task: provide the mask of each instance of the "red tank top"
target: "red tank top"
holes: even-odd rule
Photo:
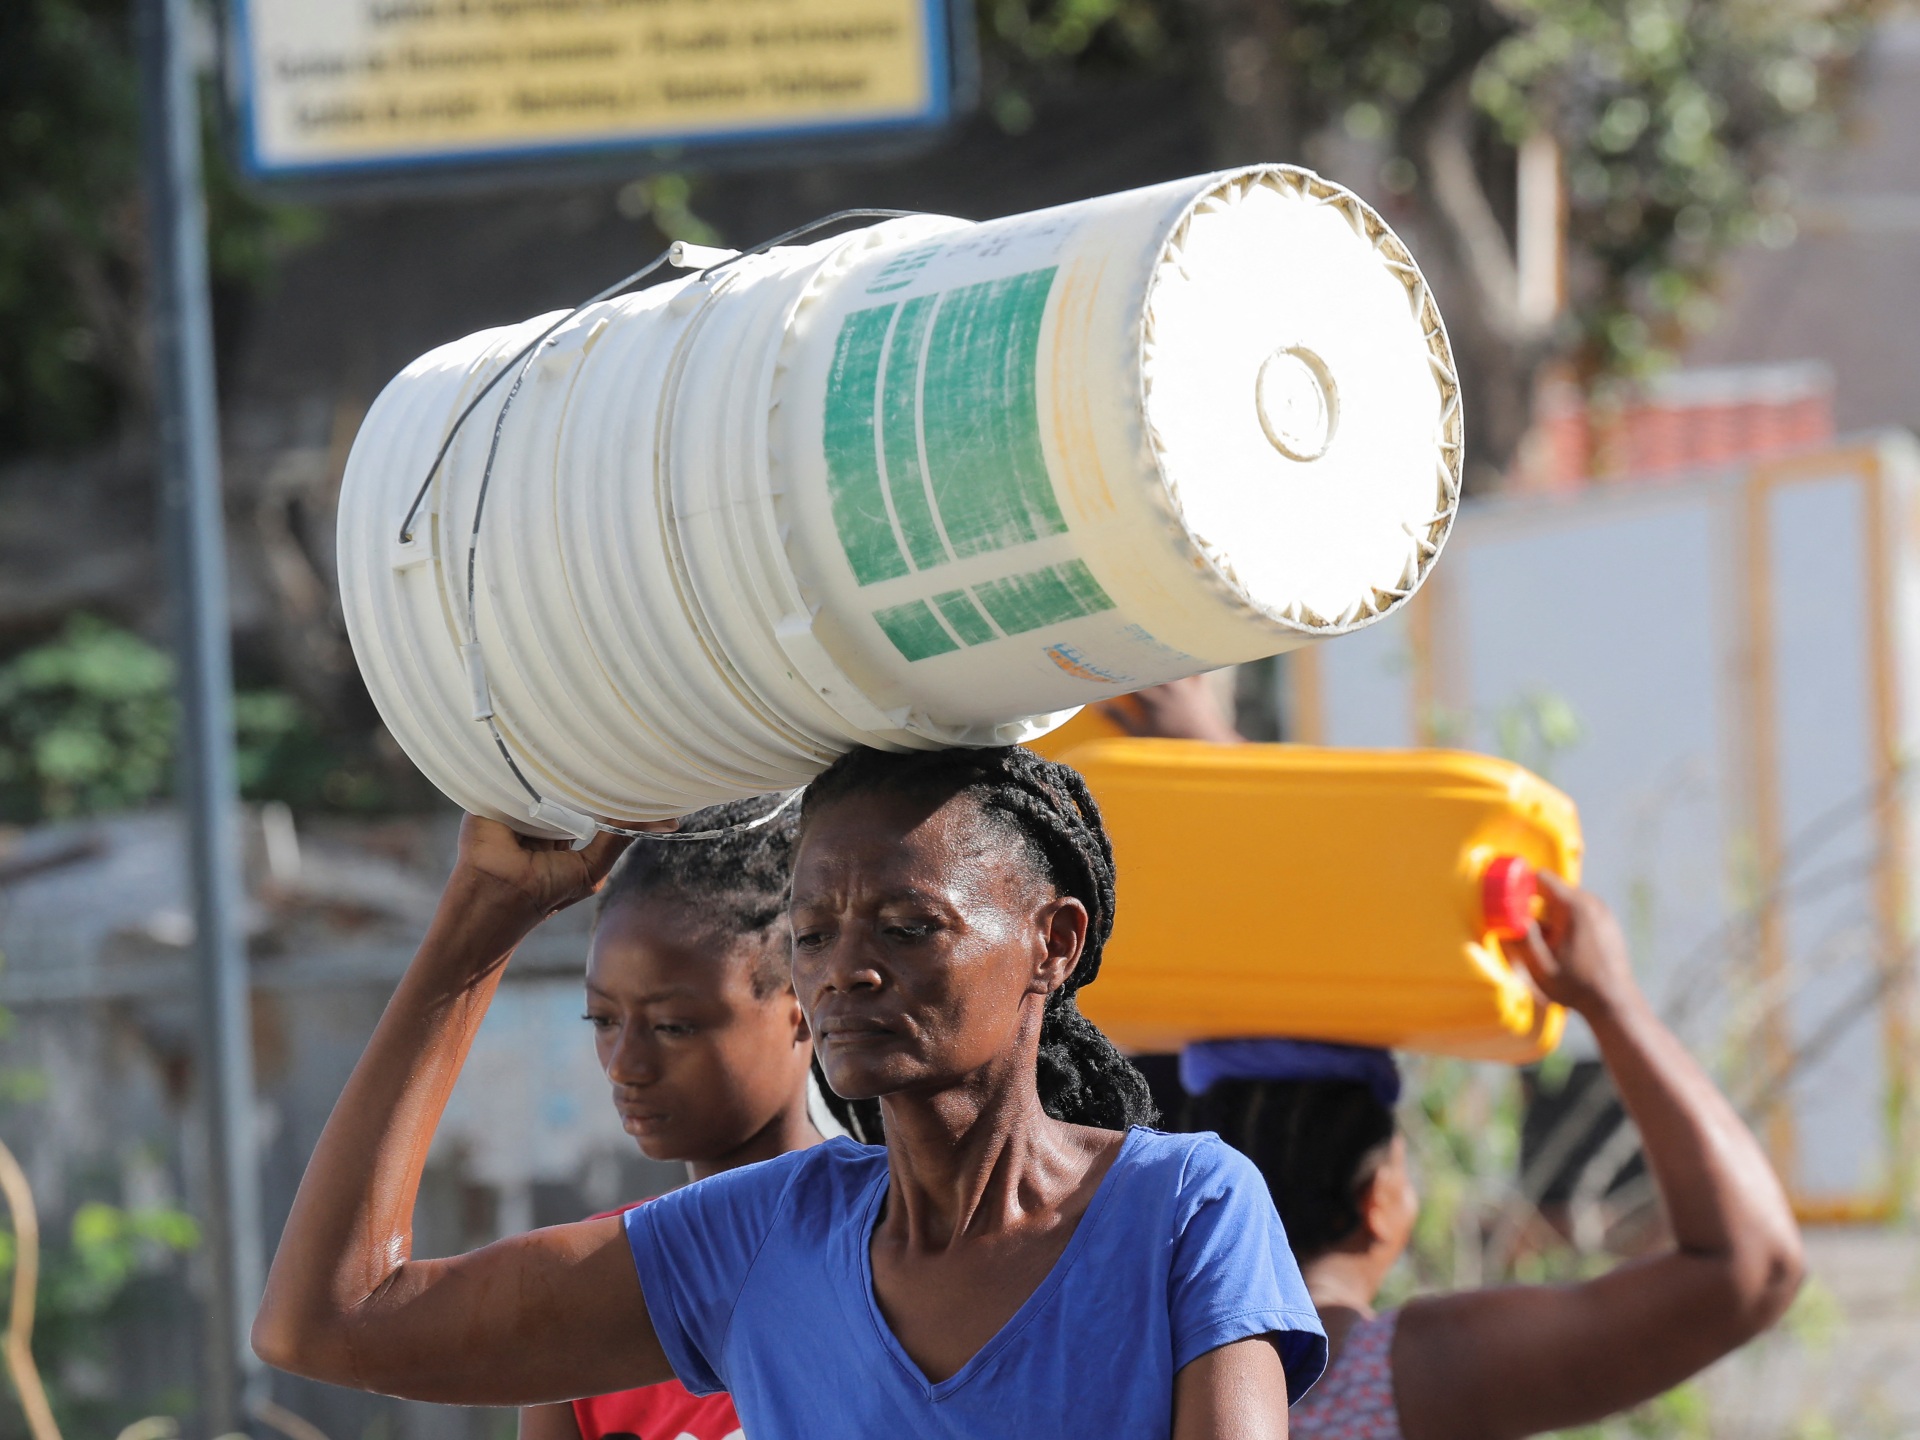
[[[724,1392],[702,1397],[692,1395],[676,1380],[614,1394],[573,1401],[574,1415],[583,1440],[727,1440],[743,1440],[743,1432],[729,1396]]]
[[[710,1440],[743,1440],[743,1431],[729,1395],[723,1392],[705,1396],[693,1396],[677,1380],[572,1402],[576,1423],[583,1440]],[[634,1204],[590,1218],[603,1218],[623,1214]]]

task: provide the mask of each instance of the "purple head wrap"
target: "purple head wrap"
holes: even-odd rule
[[[1384,1049],[1325,1042],[1272,1038],[1201,1041],[1188,1045],[1180,1054],[1179,1073],[1183,1089],[1197,1097],[1222,1080],[1280,1081],[1346,1081],[1365,1084],[1384,1107],[1391,1110],[1401,1094],[1401,1079],[1393,1056]]]

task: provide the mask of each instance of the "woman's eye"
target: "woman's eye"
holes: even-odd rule
[[[603,1031],[613,1028],[617,1022],[612,1016],[591,1013],[587,1013],[581,1017],[597,1030]]]
[[[653,1028],[657,1034],[668,1036],[685,1036],[694,1033],[696,1026],[682,1022],[657,1022]]]
[[[918,941],[927,938],[932,932],[932,925],[920,922],[905,922],[887,925],[884,929],[886,934],[892,938],[910,941]]]
[[[811,952],[824,948],[829,938],[825,933],[814,931],[796,931],[793,936],[794,949]]]

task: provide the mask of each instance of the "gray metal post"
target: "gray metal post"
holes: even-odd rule
[[[174,597],[183,723],[179,788],[188,818],[200,999],[200,1088],[205,1106],[209,1161],[207,1226],[213,1284],[208,1316],[206,1418],[216,1436],[240,1428],[267,1378],[246,1340],[262,1284],[261,1218],[256,1154],[249,990],[241,923],[244,900],[234,767],[231,666],[222,493],[197,86],[191,49],[192,0],[138,0],[138,40],[142,85],[143,159],[149,240],[162,528]]]

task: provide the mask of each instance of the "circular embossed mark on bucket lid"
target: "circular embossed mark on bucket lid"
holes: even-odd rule
[[[1195,201],[1164,242],[1147,294],[1140,335],[1145,428],[1166,492],[1190,543],[1242,602],[1280,625],[1319,636],[1370,623],[1415,591],[1441,548],[1458,498],[1461,448],[1458,384],[1440,316],[1411,256],[1378,215],[1348,191],[1292,166],[1262,166],[1225,174]]]
[[[1296,461],[1309,462],[1324,456],[1338,429],[1338,393],[1332,377],[1321,358],[1305,346],[1285,345],[1276,349],[1261,365],[1255,382],[1255,403],[1265,435],[1281,453]]]

